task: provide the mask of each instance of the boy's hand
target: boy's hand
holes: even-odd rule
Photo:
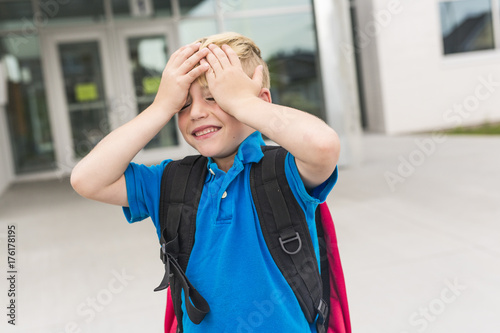
[[[224,111],[234,116],[242,102],[246,103],[258,96],[262,88],[263,72],[263,67],[258,65],[251,79],[244,71],[238,56],[234,50],[229,45],[223,45],[221,49],[217,46],[212,44],[207,47],[211,50],[206,57],[206,61],[201,59],[202,66],[208,62],[210,66],[206,74],[207,81],[209,86],[210,92],[217,103]]]
[[[163,72],[159,88],[155,98],[153,104],[158,105],[163,109],[170,110],[175,114],[186,104],[189,89],[192,83],[210,67],[207,63],[194,68],[210,51],[205,48],[199,50],[200,43],[187,45],[182,47],[172,54]]]

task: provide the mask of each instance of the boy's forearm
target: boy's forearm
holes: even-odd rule
[[[158,106],[153,104],[132,120],[108,134],[94,149],[77,164],[73,170],[71,180],[73,186],[77,192],[86,197],[98,200],[99,192],[115,182],[123,175],[130,162],[141,149],[168,123],[175,113],[163,110]]]
[[[303,165],[308,165],[309,169],[313,171],[317,168],[318,173],[331,174],[336,166],[338,160],[340,149],[339,139],[335,131],[320,119],[310,114],[292,108],[270,103],[256,97],[249,100],[245,103],[240,104],[239,110],[233,114],[237,119],[259,131],[266,136],[289,151],[295,157],[297,162]]]

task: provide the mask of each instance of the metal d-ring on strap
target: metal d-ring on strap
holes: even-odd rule
[[[260,169],[262,186],[265,192],[265,198],[263,202],[268,201],[266,214],[270,215],[274,225],[262,227],[272,229],[276,245],[280,245],[282,251],[288,255],[288,259],[283,257],[277,252],[271,253],[277,261],[286,261],[287,269],[284,273],[295,272],[297,283],[289,283],[300,303],[308,322],[313,323],[317,318],[318,333],[323,333],[326,313],[322,313],[326,304],[322,299],[322,287],[320,274],[311,274],[311,270],[316,266],[316,260],[312,244],[307,243],[308,231],[297,218],[297,208],[293,206],[294,197],[290,189],[286,186],[287,182],[284,170],[285,157],[277,155],[287,153],[279,148],[266,151],[268,158],[264,158]],[[278,165],[278,159],[282,162]],[[271,231],[266,234],[271,235]],[[285,197],[289,198],[288,202]]]
[[[279,237],[279,241],[282,249],[283,249],[283,251],[290,255],[293,255],[299,252],[302,248],[302,242],[300,236],[298,232],[295,232],[295,236],[294,236],[291,238],[283,240],[282,237]],[[290,251],[286,249],[285,244],[287,244],[294,241],[298,241],[298,245],[296,250],[294,251]]]

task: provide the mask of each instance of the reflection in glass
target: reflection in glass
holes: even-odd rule
[[[181,15],[186,16],[198,16],[213,15],[215,12],[215,5],[214,0],[183,0],[179,1],[180,11],[181,11]],[[228,0],[233,2],[235,0]],[[227,0],[223,0],[224,3]]]
[[[460,1],[449,1],[440,3],[440,9],[441,21],[444,49],[445,54],[491,49],[495,48],[494,43],[491,4],[490,0],[464,0]]]
[[[72,24],[78,21],[83,22],[94,22],[103,21],[105,17],[104,8],[104,2],[100,0],[82,0],[60,1],[49,1],[39,0],[39,7],[41,15],[47,18],[49,23],[70,23]]]
[[[312,5],[312,0],[232,0],[226,1],[222,0],[220,4],[221,10],[226,12],[239,11],[261,9],[273,8],[278,7],[287,7],[305,5]]]
[[[32,8],[31,0],[19,0],[17,1],[0,1],[0,28],[5,29],[10,29],[20,28],[24,25],[26,25],[26,19],[28,22],[33,21],[33,16],[34,14]]]
[[[87,154],[109,131],[109,125],[107,115],[106,95],[105,95],[101,61],[99,54],[99,45],[97,41],[90,42],[68,43],[59,44],[59,52],[64,81],[67,106],[70,118],[75,155],[81,157]]]
[[[23,174],[32,172],[50,170],[56,168],[54,148],[50,124],[40,60],[39,45],[37,37],[31,36],[14,37],[0,38],[0,66],[3,66],[2,75],[0,73],[1,86],[6,88],[1,94],[7,94],[6,112],[15,169],[16,174]]]
[[[115,18],[129,18],[133,16],[130,4],[130,0],[112,0],[113,14]],[[172,11],[171,0],[152,0],[153,12],[152,16],[172,16]]]
[[[163,70],[167,62],[167,57],[168,53],[165,35],[158,35],[156,36],[145,36],[129,38],[128,43],[129,57],[137,102],[137,107],[140,112],[146,109],[153,101],[158,90]],[[151,140],[145,148],[147,149],[177,145],[178,142],[175,122],[171,121]]]
[[[317,58],[317,49],[315,32],[312,13],[308,12],[299,14],[253,18],[226,20],[226,28],[230,31],[236,31],[253,39],[260,48],[264,59],[269,67],[271,78],[271,90],[273,102],[306,111],[324,119],[324,111],[322,95],[322,88],[319,74],[319,66]]]
[[[186,45],[192,43],[200,38],[207,36],[212,35],[217,33],[217,27],[215,19],[190,19],[180,21],[179,26],[180,41],[181,45]]]

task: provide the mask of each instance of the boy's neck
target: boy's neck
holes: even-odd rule
[[[232,166],[234,162],[235,154],[236,156],[237,151],[232,154],[226,157],[222,158],[212,158],[213,160],[217,165],[220,170],[225,172],[227,173],[228,171]]]
[[[227,173],[234,163],[234,160],[239,151],[241,146],[245,140],[247,140],[249,136],[257,132],[254,129],[249,135],[244,138],[242,142],[239,143],[234,152],[227,156],[223,157],[211,157],[213,161],[217,164],[218,169],[226,173]]]

